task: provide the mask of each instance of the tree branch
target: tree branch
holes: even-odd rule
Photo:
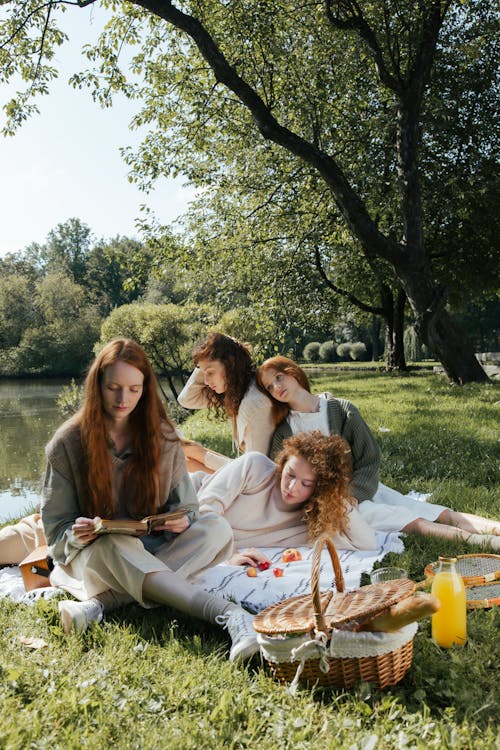
[[[375,33],[366,20],[359,5],[355,0],[342,2],[337,0],[337,13],[335,14],[332,8],[333,0],[325,0],[325,7],[326,15],[331,25],[336,29],[356,31],[362,39],[366,42],[374,60],[377,71],[381,81],[393,92],[398,93],[401,89],[401,82],[389,72],[384,60],[382,50]],[[343,19],[339,16],[342,10],[346,11],[351,14]]]
[[[232,91],[250,112],[260,132],[265,139],[273,141],[315,168],[319,172],[331,191],[338,207],[352,233],[359,239],[366,252],[381,256],[393,263],[397,262],[401,249],[396,242],[384,236],[370,216],[363,202],[353,189],[339,166],[332,157],[303,138],[280,124],[255,90],[244,80],[240,77],[236,70],[227,60],[208,31],[199,20],[184,13],[172,5],[171,0],[133,0],[134,4],[144,8],[187,34],[194,42],[202,55],[212,69],[217,81]]]
[[[315,262],[316,268],[328,287],[338,294],[349,300],[354,305],[363,311],[378,315],[384,316],[385,312],[383,308],[369,305],[360,300],[353,294],[346,290],[339,287],[333,282],[329,278],[326,273],[323,266],[318,246],[314,245]]]

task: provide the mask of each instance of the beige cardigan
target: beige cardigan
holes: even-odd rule
[[[271,437],[274,430],[274,426],[271,415],[271,403],[269,398],[259,390],[254,380],[252,380],[240,404],[239,410],[233,428],[233,441],[238,452],[258,451],[265,454],[269,452]],[[188,409],[199,409],[208,407],[206,388],[203,379],[203,373],[196,367],[178,397],[179,404]],[[225,464],[214,458],[209,467],[216,469]]]

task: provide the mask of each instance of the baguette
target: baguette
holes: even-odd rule
[[[407,597],[375,617],[361,624],[360,630],[375,632],[392,632],[398,630],[406,625],[429,616],[436,612],[440,607],[440,603],[438,598],[431,594],[418,594]]]

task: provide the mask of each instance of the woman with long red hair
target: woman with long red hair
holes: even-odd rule
[[[78,413],[60,427],[46,447],[47,466],[43,486],[41,515],[49,549],[55,563],[50,582],[72,593],[81,603],[62,600],[59,604],[64,631],[84,629],[90,621],[101,619],[104,608],[112,607],[113,601],[134,600],[147,607],[154,603],[168,605],[201,619],[226,624],[233,641],[230,658],[234,660],[249,656],[258,650],[251,615],[240,607],[210,594],[187,582],[186,578],[227,558],[232,548],[232,532],[227,522],[217,514],[199,516],[197,499],[189,476],[179,439],[159,397],[156,379],[146,354],[138,344],[121,337],[105,345],[91,366],[86,379],[84,403]],[[135,519],[172,510],[186,511],[158,525],[154,533],[138,537],[121,534],[96,534],[100,519]]]

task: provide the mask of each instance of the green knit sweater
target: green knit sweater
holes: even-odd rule
[[[359,502],[372,499],[377,489],[379,480],[380,450],[369,428],[354,405],[347,400],[334,398],[331,394],[325,392],[328,408],[328,419],[330,434],[341,436],[350,444],[353,464],[353,471],[352,494]],[[272,437],[269,455],[273,460],[281,448],[284,440],[292,435],[292,430],[286,418],[276,429]]]

